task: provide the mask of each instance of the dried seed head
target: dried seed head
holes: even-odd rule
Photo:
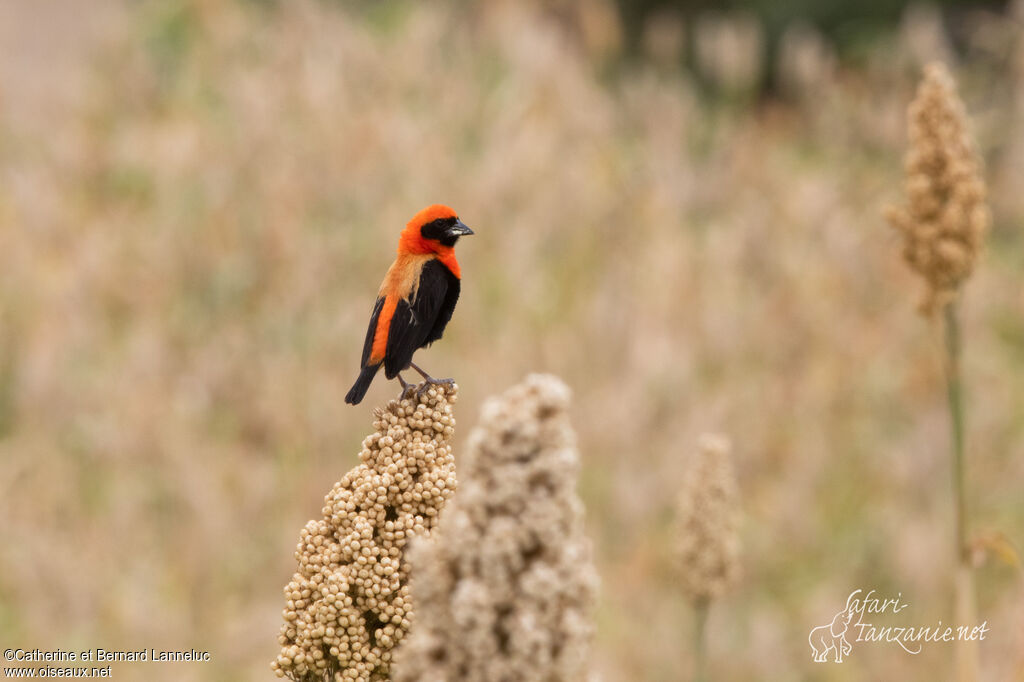
[[[969,137],[967,117],[951,76],[943,65],[934,62],[928,66],[915,98],[908,109],[910,146],[905,159],[905,205],[887,209],[887,219],[904,237],[903,256],[908,265],[926,280],[927,290],[920,308],[928,315],[952,300],[961,284],[970,275],[990,219],[980,164]]]
[[[706,434],[700,438],[695,462],[685,479],[678,498],[675,518],[676,560],[683,590],[694,601],[718,597],[737,581],[739,574],[739,513],[737,485],[730,455],[730,445],[727,439],[721,436]]]
[[[447,388],[433,387],[422,397],[405,397],[373,412],[375,432],[364,440],[360,463],[343,477],[326,496],[322,519],[310,521],[302,531],[296,553],[299,569],[284,590],[286,603],[279,640],[283,649],[271,666],[279,677],[301,680],[388,680],[392,651],[408,630],[413,612],[404,550],[412,536],[428,534],[456,487],[454,458],[449,443],[455,424],[451,408],[456,398],[457,386]]]
[[[584,680],[591,629],[590,611],[597,582],[583,525],[583,509],[575,491],[579,460],[567,414],[569,389],[552,376],[533,375],[503,395],[484,404],[480,423],[469,440],[470,458],[463,466],[463,482],[458,496],[429,541],[417,541],[411,553],[414,597],[418,606],[414,629],[396,655],[395,682],[542,680]]]

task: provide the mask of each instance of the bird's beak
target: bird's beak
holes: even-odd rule
[[[456,220],[455,224],[450,227],[447,232],[449,236],[461,236],[472,235],[475,233],[471,229],[459,220]]]

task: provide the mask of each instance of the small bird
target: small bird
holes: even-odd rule
[[[363,348],[360,374],[345,398],[346,403],[359,404],[383,363],[387,379],[399,378],[403,393],[411,386],[398,373],[410,366],[425,378],[426,385],[452,383],[451,379],[437,381],[412,362],[414,352],[440,338],[452,315],[460,293],[461,272],[453,249],[459,237],[474,234],[458,217],[454,210],[446,206],[435,204],[420,211],[408,222],[399,239],[397,257],[385,276],[374,305]]]

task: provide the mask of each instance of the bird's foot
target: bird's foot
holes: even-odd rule
[[[396,376],[400,382],[401,386],[401,391],[399,396],[399,400],[405,399],[412,391],[416,390],[416,385],[408,382],[403,379],[400,374]]]
[[[421,383],[417,390],[417,396],[420,397],[429,390],[431,386],[443,386],[450,388],[455,385],[455,380],[453,378],[437,379],[427,376],[422,384]]]
[[[449,378],[445,379],[436,379],[432,377],[426,372],[414,363],[410,363],[410,367],[420,374],[424,379],[424,381],[417,390],[417,395],[422,396],[432,386],[441,386],[452,387],[455,383],[454,379]]]

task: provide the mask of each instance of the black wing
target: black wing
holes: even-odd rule
[[[437,260],[430,260],[423,265],[415,298],[411,303],[403,299],[398,302],[390,326],[384,362],[386,375],[390,380],[409,365],[416,350],[425,345],[441,319],[449,293],[449,278],[455,279],[449,270]],[[441,330],[452,315],[449,309],[441,325]]]
[[[446,326],[451,318],[460,294],[461,283],[459,278],[454,276],[446,267],[438,263],[446,276],[448,285],[445,296],[433,327],[422,343],[420,347],[428,345],[441,338]]]
[[[381,310],[385,301],[385,297],[381,296],[376,301],[371,316],[365,340],[360,366],[366,367],[370,357],[378,321]]]

